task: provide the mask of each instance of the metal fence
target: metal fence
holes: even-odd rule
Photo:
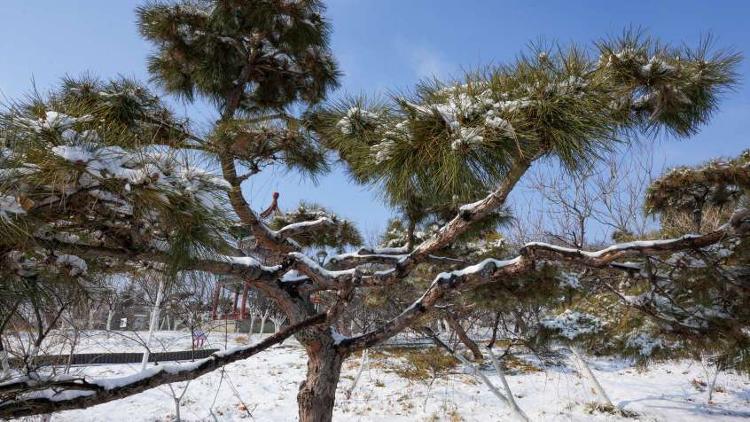
[[[34,361],[35,366],[88,365],[117,364],[123,364],[140,363],[143,357],[143,353],[83,353],[85,354],[61,355],[45,355],[37,356]],[[149,355],[149,362],[189,361],[208,357],[220,349],[202,349],[195,350],[164,352],[154,352]],[[11,366],[18,367],[23,366],[24,362],[18,358],[12,358],[8,360]]]

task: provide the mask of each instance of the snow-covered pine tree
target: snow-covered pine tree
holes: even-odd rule
[[[613,271],[577,272],[571,269],[560,274],[574,281],[573,286],[558,304],[547,309],[551,315],[540,322],[542,341],[550,332],[575,347],[597,353],[633,357],[642,365],[658,359],[681,358],[704,359],[707,355],[717,371],[729,368],[748,372],[748,338],[743,328],[749,325],[747,283],[750,278],[750,264],[748,256],[748,231],[746,206],[750,181],[748,153],[744,152],[738,158],[714,161],[695,167],[682,167],[669,171],[652,183],[646,194],[646,211],[657,214],[662,222],[661,236],[668,237],[687,233],[687,238],[716,230],[723,225],[733,225],[738,236],[722,239],[709,247],[678,252],[665,258],[643,257],[631,260]]]
[[[616,246],[591,254],[540,244],[526,245],[514,259],[489,259],[437,275],[418,298],[395,317],[363,333],[347,337],[335,329],[354,292],[399,285],[446,248],[503,208],[511,191],[531,166],[544,159],[555,159],[571,170],[634,134],[665,130],[684,137],[693,133],[715,112],[720,94],[733,84],[737,55],[712,53],[706,44],[696,49],[670,47],[631,33],[588,49],[576,47],[534,52],[511,64],[469,74],[462,80],[421,84],[412,96],[379,103],[343,101],[300,116],[291,111],[321,102],[339,75],[327,45],[329,28],[320,1],[231,1],[205,0],[150,4],[138,10],[141,33],[157,47],[148,64],[153,77],[166,92],[190,100],[201,96],[215,104],[221,118],[204,134],[197,134],[176,118],[146,89],[130,81],[98,82],[73,80],[53,95],[9,110],[2,119],[3,154],[0,199],[4,236],[0,242],[0,257],[11,262],[8,278],[78,276],[145,266],[169,274],[200,270],[250,283],[286,314],[291,325],[255,345],[214,356],[199,363],[117,380],[87,380],[66,392],[67,379],[22,379],[3,385],[0,417],[14,417],[90,406],[135,394],[162,384],[192,379],[236,360],[247,358],[295,334],[308,355],[308,373],[298,395],[300,421],[331,421],[342,362],[352,354],[391,338],[419,321],[452,292],[492,283],[511,282],[536,271],[542,261],[563,261],[586,267],[605,267],[633,255],[658,255],[686,248],[702,248],[737,234],[743,219],[703,236]],[[294,230],[271,229],[259,217],[242,192],[241,183],[274,163],[313,175],[327,168],[319,141],[338,152],[357,180],[380,188],[396,204],[412,204],[413,191],[429,201],[421,207],[446,207],[456,212],[435,233],[406,249],[364,251],[330,259],[341,269],[334,272],[307,256],[294,237],[323,226],[338,230],[336,222],[326,218]],[[238,224],[279,264],[265,267],[242,251],[234,233]],[[317,291],[334,298],[320,315],[316,310]],[[298,271],[292,283],[282,281],[290,271]],[[372,271],[371,262],[388,266],[384,271]],[[195,165],[196,157],[206,164],[214,173]],[[49,395],[28,395],[43,388]]]
[[[750,371],[750,341],[744,329],[750,322],[748,287],[750,280],[750,243],[747,205],[750,201],[750,151],[745,151],[736,158],[711,161],[703,165],[673,169],[654,182],[647,193],[646,202],[647,210],[658,214],[662,222],[663,236],[670,236],[676,233],[704,233],[714,231],[723,225],[734,225],[741,236],[724,239],[708,248],[677,253],[665,260],[653,260],[643,277],[650,282],[650,289],[631,293],[626,298],[636,306],[651,314],[664,344],[678,343],[693,357],[698,358],[702,354],[710,355],[719,369],[732,368],[745,372]]]

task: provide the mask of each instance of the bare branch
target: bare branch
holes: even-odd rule
[[[0,393],[4,396],[17,394],[15,398],[6,400],[0,403],[0,418],[11,418],[50,413],[64,410],[86,408],[137,394],[160,385],[183,381],[191,380],[236,361],[248,358],[285,340],[299,331],[324,322],[326,315],[321,313],[280,331],[257,344],[216,353],[209,357],[190,364],[178,365],[163,365],[129,376],[118,379],[98,380],[72,379],[41,381],[28,379],[0,385]],[[58,394],[58,389],[64,393]]]

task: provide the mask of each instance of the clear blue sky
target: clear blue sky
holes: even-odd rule
[[[750,53],[750,1],[665,0],[615,1],[547,1],[347,0],[335,0],[328,3],[328,17],[333,24],[333,48],[345,75],[340,93],[370,93],[409,88],[422,77],[456,75],[463,69],[510,60],[530,42],[539,39],[586,43],[617,33],[627,26],[642,26],[665,41],[695,45],[702,34],[710,32],[717,37],[717,45],[736,49],[746,56]],[[146,80],[145,57],[151,47],[137,35],[133,10],[141,2],[136,0],[1,0],[0,10],[0,92],[5,99],[11,99],[30,91],[32,76],[41,91],[50,88],[65,74],[75,75],[88,71],[105,78],[121,74]],[[341,171],[336,170],[316,186],[294,175],[268,174],[247,184],[256,209],[261,208],[270,200],[271,191],[282,192],[282,206],[293,207],[301,198],[323,202],[342,215],[357,221],[366,234],[381,228],[390,214],[370,191],[350,184]],[[698,136],[685,141],[660,140],[657,153],[664,156],[668,165],[696,163],[718,155],[735,155],[750,145],[747,126],[750,115],[749,63],[746,59],[739,68],[743,82],[738,91],[726,97],[717,116]],[[178,111],[185,112],[197,122],[209,122],[213,115],[206,107],[178,105]]]

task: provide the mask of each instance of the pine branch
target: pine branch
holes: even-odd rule
[[[489,259],[464,269],[440,274],[433,281],[430,286],[418,300],[414,302],[400,314],[379,328],[361,335],[345,339],[340,344],[340,348],[349,352],[371,347],[388,339],[414,324],[437,305],[448,293],[494,282],[500,282],[535,271],[535,262],[539,259],[550,261],[563,261],[586,267],[603,268],[608,266],[616,259],[632,255],[647,256],[659,255],[700,248],[712,245],[733,234],[742,221],[724,225],[720,230],[700,236],[686,236],[674,239],[653,241],[644,241],[616,244],[598,251],[590,252],[540,243],[530,243],[521,249],[521,254],[514,259],[502,261]]]
[[[9,419],[55,412],[64,410],[85,408],[131,396],[165,384],[191,380],[210,372],[221,368],[230,363],[248,358],[282,342],[299,331],[324,322],[326,315],[321,313],[288,327],[252,346],[238,348],[216,353],[193,364],[175,365],[161,365],[121,379],[89,380],[84,378],[73,380],[67,379],[59,381],[53,380],[44,381],[27,379],[3,384],[0,390],[0,397],[4,398],[0,405],[0,417]],[[25,398],[30,393],[39,397]],[[67,393],[58,395],[56,391]]]

